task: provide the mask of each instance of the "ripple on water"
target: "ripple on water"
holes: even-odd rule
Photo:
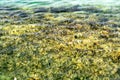
[[[102,6],[100,5],[107,6],[108,7],[109,5],[109,7],[119,5],[120,4],[120,0],[115,1],[117,0],[101,0],[103,1],[99,0],[88,0],[90,1],[86,0],[73,0],[75,1],[71,0],[0,0],[0,5],[3,6],[15,6],[25,8],[23,7],[29,8],[33,8],[42,6],[47,7],[56,7],[66,5],[70,6],[75,5],[97,5]]]

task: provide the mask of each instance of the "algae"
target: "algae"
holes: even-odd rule
[[[120,27],[119,20],[120,20],[116,15],[106,14],[108,15],[103,14],[91,13],[74,13],[71,12],[67,13],[37,13],[35,14],[29,13],[30,17],[20,18],[20,16],[12,17],[12,18],[8,16],[7,18],[11,20],[8,22],[0,21],[0,23],[2,26],[0,30],[0,79],[3,80],[11,80],[16,78],[18,80],[116,80],[120,79],[120,62],[119,64],[120,58]],[[20,23],[18,21],[21,19]]]

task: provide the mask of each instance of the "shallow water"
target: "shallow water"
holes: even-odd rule
[[[38,17],[37,18],[40,16],[35,16],[40,13],[49,13],[49,12],[53,13],[70,12],[77,12],[91,14],[97,14],[110,15],[119,16],[117,17],[119,18],[120,8],[119,3],[120,5],[120,0],[103,0],[105,1],[97,0],[98,1],[94,0],[88,0],[90,1],[84,0],[68,0],[70,1],[66,0],[0,0],[0,26],[1,24],[4,25],[10,23],[16,23],[16,22],[18,23],[25,22],[26,18],[28,20],[30,20],[30,18],[36,19],[34,18]],[[119,23],[119,19],[116,19],[118,20],[115,20],[115,22]],[[35,20],[32,22],[37,21]]]
[[[90,1],[86,0],[73,0],[75,1],[71,0],[0,0],[0,5],[3,6],[15,6],[13,7],[17,6],[16,7],[28,8],[32,8],[35,7],[33,8],[42,6],[47,7],[54,6],[54,7],[58,6],[62,6],[65,5],[63,6],[67,5],[65,6],[78,5],[96,5],[107,6],[112,7],[110,6],[115,6],[120,4],[120,0],[115,1],[117,0],[101,0],[103,1],[99,0],[88,0]]]
[[[120,5],[120,0],[0,0],[0,80],[46,80],[86,80],[120,80],[120,8],[119,3]]]

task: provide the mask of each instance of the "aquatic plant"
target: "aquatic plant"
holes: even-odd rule
[[[0,29],[0,79],[3,79],[10,80],[15,78],[19,80],[111,80],[120,79],[120,62],[119,64],[120,56],[120,47],[119,45],[120,41],[119,32],[120,34],[120,29],[110,25],[108,21],[111,19],[117,20],[117,17],[113,17],[101,18],[102,14],[100,15],[84,13],[56,13],[58,14],[52,13],[42,13],[38,14],[31,14],[32,16],[28,18],[23,20],[23,22],[19,23],[12,22],[10,23],[1,23],[6,25]],[[105,22],[107,22],[106,23],[102,25],[97,22],[101,21],[101,20]],[[16,19],[17,18],[13,18],[12,20]]]

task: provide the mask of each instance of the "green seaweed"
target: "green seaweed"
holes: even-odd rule
[[[109,20],[114,20],[111,24],[115,24],[115,22],[118,26],[120,25],[116,22],[120,20],[115,16],[113,17],[109,17],[105,16],[109,19],[105,19],[107,23],[102,25],[98,23],[101,19],[102,13],[101,15],[84,13],[49,13],[41,13],[39,14],[31,14],[34,16],[29,18],[25,19],[19,23],[15,23],[14,20],[19,19],[18,17],[13,18],[9,18],[14,21],[10,23],[4,23],[6,22],[0,23],[1,24],[6,24],[0,30],[0,79],[3,80],[10,80],[15,78],[19,80],[115,80],[120,79],[120,62],[119,64],[120,58],[120,45],[119,47],[120,39],[120,28],[115,26],[110,26]]]

